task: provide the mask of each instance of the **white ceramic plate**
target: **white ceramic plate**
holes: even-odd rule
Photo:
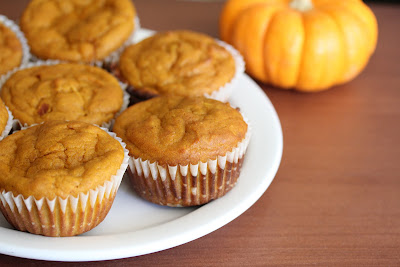
[[[259,86],[249,76],[244,75],[240,79],[238,87],[234,92],[230,100],[233,106],[240,107],[241,111],[248,117],[252,127],[252,136],[238,183],[228,194],[221,198],[197,208],[176,208],[164,207],[149,203],[141,199],[134,194],[130,187],[128,179],[124,179],[111,209],[105,220],[93,230],[79,236],[58,238],[46,237],[13,230],[1,214],[0,217],[0,253],[15,256],[34,259],[62,261],[83,261],[106,260],[136,256],[159,251],[183,244],[203,236],[223,226],[236,218],[254,204],[270,185],[278,169],[282,154],[283,142],[281,126],[277,115],[271,103]],[[139,38],[149,35],[151,31],[141,30]]]

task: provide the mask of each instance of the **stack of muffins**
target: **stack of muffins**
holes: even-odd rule
[[[191,206],[204,204],[223,196],[236,184],[250,137],[249,126],[239,110],[229,106],[229,97],[244,69],[244,63],[238,52],[228,45],[201,33],[181,30],[158,33],[137,43],[132,41],[140,26],[132,0],[73,1],[31,0],[22,15],[19,27],[5,16],[0,16],[0,90],[0,209],[9,223],[19,230],[49,236],[71,236],[83,233],[97,226],[107,215],[126,169],[135,193],[153,203],[171,206]]]

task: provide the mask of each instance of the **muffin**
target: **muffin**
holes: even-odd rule
[[[126,143],[130,158],[128,171],[134,190],[143,198],[154,203],[171,206],[188,206],[201,205],[224,195],[233,188],[237,181],[250,137],[248,125],[243,118],[240,112],[226,103],[203,97],[185,97],[169,95],[153,98],[134,105],[125,110],[115,121],[114,132]]]
[[[25,63],[29,60],[29,49],[26,43],[26,40],[24,36],[17,25],[6,17],[0,14],[0,76],[17,67]]]
[[[6,106],[4,104],[2,100],[0,98],[0,140],[1,140],[8,135],[12,128],[13,118],[13,117]]]
[[[227,44],[200,33],[182,30],[158,33],[135,44],[128,46],[121,55],[118,68],[118,74],[122,80],[130,85],[129,90],[134,100],[138,101],[161,95],[174,94],[182,96],[204,96],[223,101],[227,101],[238,76],[244,71],[244,63],[239,53]]]
[[[15,119],[19,121],[23,126],[27,126],[51,120],[77,120],[95,124],[106,127],[110,125],[114,117],[119,111],[127,106],[129,99],[129,95],[124,96],[124,91],[116,78],[106,71],[98,67],[74,63],[67,63],[49,64],[34,63],[29,67],[17,70],[6,77],[4,83],[1,87],[0,96],[13,114]]]
[[[131,36],[136,26],[135,23],[136,12],[133,4],[131,0],[89,0],[83,1],[65,0],[61,1],[55,0],[31,0],[23,13],[20,22],[22,30],[25,34],[33,54],[38,58],[43,59],[55,59],[76,62],[92,62],[104,59],[123,45]]]
[[[104,219],[111,207],[122,178],[128,164],[128,153],[124,148],[124,144],[109,133],[96,126],[82,122],[74,121],[67,122],[61,121],[51,121],[24,129],[13,134],[0,141],[0,188],[1,210],[8,222],[18,230],[48,236],[69,236],[78,235],[95,227]]]

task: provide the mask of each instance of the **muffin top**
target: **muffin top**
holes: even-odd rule
[[[8,119],[8,112],[2,100],[0,98],[0,137],[3,132],[6,126]]]
[[[190,163],[195,164],[200,161],[205,162],[209,159],[215,159],[219,156],[223,156],[237,146],[245,137],[248,127],[239,111],[224,103],[203,97],[185,97],[168,95],[157,97],[134,105],[123,112],[116,120],[113,130],[126,144],[131,156],[152,162],[156,161],[161,165],[186,165]]]
[[[136,44],[127,47],[120,57],[119,68],[122,77],[136,90],[143,91],[143,93],[155,95],[174,94],[185,96],[198,96],[210,93],[217,90],[231,80],[235,74],[235,62],[233,57],[225,48],[221,46],[212,38],[204,34],[188,31],[181,30],[158,33]]]
[[[134,19],[136,12],[131,0],[84,0],[80,1],[72,0],[32,0],[28,5],[24,11],[20,22],[22,31],[24,32],[33,53],[37,56],[44,59],[57,59],[78,62],[84,61],[85,62],[102,59],[118,48],[128,39],[134,28]]]
[[[102,185],[117,173],[123,161],[124,151],[120,143],[100,128],[83,122],[72,121],[68,122],[58,121],[51,121],[16,132],[0,141],[0,187],[0,191],[4,190],[13,192],[14,196],[21,194],[25,197],[33,196],[37,199],[44,197],[51,199],[57,196],[65,198],[69,195],[76,197],[81,192],[85,193]]]
[[[30,125],[49,120],[77,120],[100,125],[105,122],[109,122],[120,109],[123,102],[123,92],[116,78],[101,68],[75,63],[67,64],[44,65],[20,70],[14,73],[4,84],[1,90],[1,97],[15,117],[24,125]]]
[[[22,46],[18,38],[14,32],[10,29],[0,22],[0,75],[4,74],[15,67],[19,66],[21,62],[23,54]]]

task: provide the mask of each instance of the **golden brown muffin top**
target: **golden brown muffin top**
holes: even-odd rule
[[[219,156],[223,156],[237,146],[245,137],[248,127],[239,111],[224,103],[203,97],[196,97],[190,98],[170,95],[157,97],[134,105],[123,112],[116,120],[113,130],[126,144],[131,156],[152,162],[157,161],[162,165],[172,165],[205,162],[209,159],[215,159]]]
[[[8,119],[8,115],[9,116],[6,108],[2,100],[0,98],[0,137],[7,124]]]
[[[234,77],[235,71],[235,62],[232,55],[223,47],[218,44],[214,39],[204,34],[184,30],[180,31],[171,31],[162,33],[158,33],[136,44],[127,47],[120,57],[119,67],[121,74],[135,90],[139,90],[152,95],[175,94],[185,96],[198,96],[211,93],[217,90],[228,82]]]
[[[76,64],[69,64],[43,65],[17,71],[6,81],[1,90],[1,97],[15,117],[23,124],[31,125],[37,123],[50,120],[77,120],[100,125],[105,122],[109,122],[120,109],[123,102],[123,93],[116,78],[104,70],[97,67],[74,63]]]
[[[69,195],[76,197],[81,192],[85,193],[102,185],[117,173],[123,161],[124,151],[120,143],[100,128],[86,123],[74,121],[67,122],[59,121],[51,121],[16,132],[0,141],[0,191],[4,190],[13,192],[15,197],[20,193],[26,198],[33,195],[37,200],[43,197],[51,199],[57,196],[65,198]]]
[[[86,62],[103,59],[123,44],[131,34],[134,27],[134,19],[136,12],[131,0],[83,0],[79,1],[73,0],[32,0],[28,5],[24,11],[20,22],[22,31],[24,32],[33,53],[37,56],[44,59],[57,59],[78,62],[82,61]]]
[[[19,40],[14,32],[0,22],[0,75],[4,74],[15,67],[19,66],[21,62],[23,54],[22,46]]]

